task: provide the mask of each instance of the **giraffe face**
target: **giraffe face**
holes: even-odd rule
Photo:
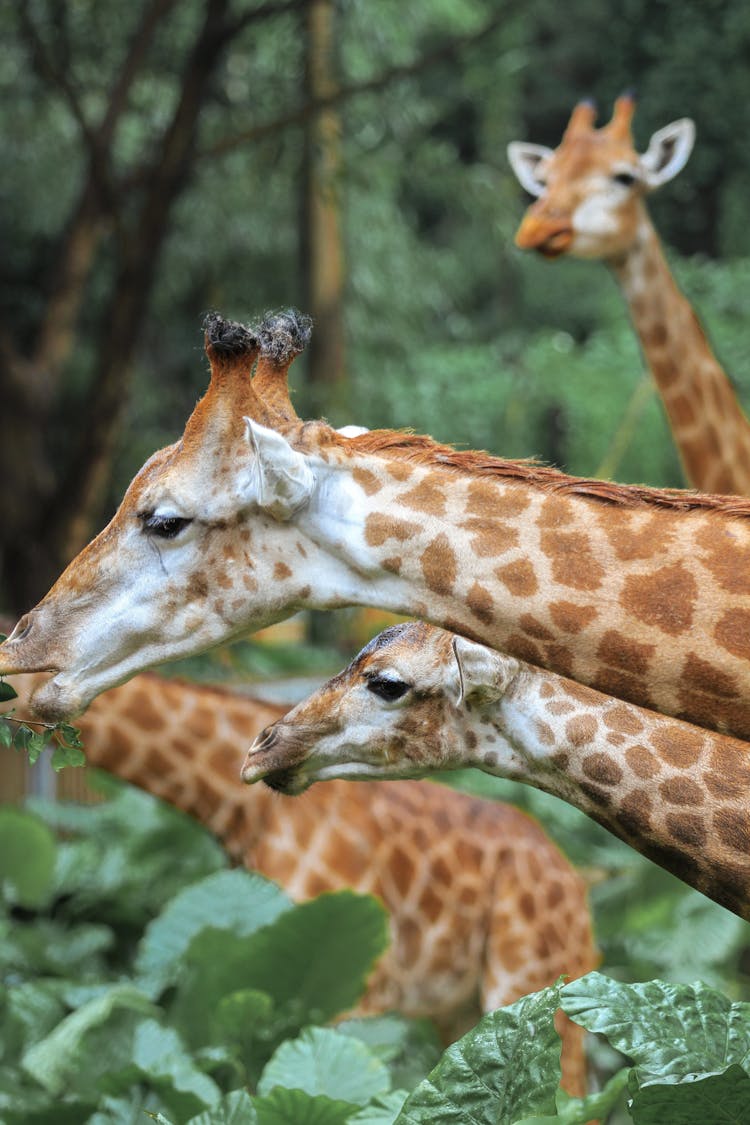
[[[515,238],[518,247],[535,250],[550,259],[566,254],[583,258],[617,259],[627,253],[636,240],[641,217],[641,201],[644,195],[676,175],[687,161],[694,139],[694,125],[688,118],[672,123],[654,134],[644,155],[637,154],[629,130],[634,104],[630,98],[620,98],[611,123],[598,130],[593,127],[595,109],[586,102],[577,107],[560,145],[555,150],[514,141],[508,148],[509,161],[523,187],[538,198],[526,214]]]
[[[148,666],[200,652],[251,628],[259,628],[295,611],[304,602],[304,591],[294,582],[289,562],[292,517],[310,501],[314,476],[306,457],[296,451],[277,432],[240,416],[217,443],[180,442],[155,454],[137,474],[112,521],[70,565],[40,604],[22,619],[1,650],[0,657],[9,673],[44,670],[54,673],[34,696],[35,712],[50,722],[80,712],[97,695]]]
[[[412,622],[387,629],[362,650],[349,667],[257,737],[248,752],[241,775],[248,784],[262,779],[273,788],[292,796],[301,793],[316,781],[338,778],[366,780],[417,778],[438,770],[471,765],[471,751],[479,742],[472,729],[477,709],[504,694],[518,668],[517,661],[425,623]]]

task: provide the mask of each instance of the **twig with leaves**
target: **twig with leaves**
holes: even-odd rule
[[[35,764],[46,747],[52,745],[51,765],[56,772],[68,766],[84,766],[86,761],[79,729],[63,721],[52,724],[14,717],[15,707],[0,714],[0,746],[25,752],[31,765]],[[0,707],[18,697],[18,693],[4,678],[0,676]],[[6,638],[0,633],[0,642]]]

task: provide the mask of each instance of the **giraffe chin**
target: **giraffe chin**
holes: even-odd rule
[[[85,696],[71,684],[65,684],[61,677],[53,677],[41,686],[33,695],[30,702],[30,708],[35,718],[43,722],[52,724],[65,720],[73,719],[87,708],[91,700],[90,696]]]

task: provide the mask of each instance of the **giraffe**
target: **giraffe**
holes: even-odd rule
[[[208,393],[195,407],[180,441],[155,454],[135,477],[111,523],[72,562],[40,604],[22,619],[0,649],[0,676],[41,669],[53,673],[33,697],[36,713],[50,722],[83,709],[94,696],[154,664],[195,653],[306,609],[364,605],[418,617],[617,697],[750,739],[750,501],[573,478],[546,467],[443,446],[429,438],[386,430],[343,436],[322,422],[302,422],[292,408],[287,383],[289,361],[303,346],[307,329],[295,314],[279,314],[254,330],[211,316],[205,329],[212,372]]]
[[[644,195],[672,179],[686,163],[694,142],[694,124],[689,118],[679,119],[656,132],[642,156],[635,149],[630,127],[636,101],[628,95],[617,99],[611,121],[603,128],[595,129],[596,109],[592,102],[582,101],[574,110],[558,149],[512,141],[508,148],[509,161],[522,186],[538,199],[528,210],[515,237],[517,245],[553,259],[567,253],[577,257],[603,259],[612,270],[624,294],[647,363],[658,387],[688,482],[702,491],[750,496],[750,424],[738,402],[732,384],[713,353],[693,309],[675,283],[644,202]]]
[[[277,880],[297,902],[345,886],[380,897],[390,916],[391,944],[372,973],[360,1010],[363,1015],[396,1009],[410,1016],[433,1018],[447,1042],[457,1038],[486,1012],[554,982],[561,973],[577,978],[597,965],[584,882],[536,822],[512,806],[471,798],[439,785],[381,783],[368,789],[343,781],[317,789],[300,802],[284,800],[267,788],[243,789],[238,782],[243,747],[251,736],[282,716],[284,708],[221,689],[172,680],[146,673],[96,699],[79,721],[89,764],[108,770],[195,817],[218,837],[232,859]],[[583,1031],[559,1014],[565,1089],[578,1096],[585,1092]],[[21,715],[32,677],[20,677]]]
[[[707,731],[620,701],[432,626],[413,622],[391,627],[372,641],[345,670],[259,735],[247,753],[242,778],[249,783],[262,779],[281,792],[297,795],[317,780],[421,777],[437,770],[476,767],[488,773],[525,782],[572,803],[644,855],[750,922],[750,748],[745,742]]]

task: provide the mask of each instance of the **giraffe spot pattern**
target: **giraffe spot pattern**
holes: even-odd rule
[[[734,534],[728,529],[718,532],[709,526],[703,526],[696,535],[696,544],[704,552],[699,556],[703,566],[710,572],[720,587],[732,593],[746,594],[750,593],[750,545],[738,542],[739,534]]]
[[[474,582],[467,595],[467,604],[474,615],[485,624],[491,624],[494,619],[494,603],[493,598],[489,591],[478,582]]]
[[[597,590],[601,586],[604,576],[604,569],[595,556],[589,536],[583,532],[560,532],[544,531],[540,537],[540,548],[549,559],[552,578],[561,585],[583,591]]]
[[[441,533],[426,547],[420,558],[421,568],[428,588],[438,595],[447,596],[452,592],[457,572],[457,559],[446,534]]]
[[[686,726],[678,726],[670,724],[663,724],[652,733],[651,742],[653,748],[662,760],[671,765],[680,769],[688,769],[695,765],[702,751],[704,743],[703,736]]]
[[[714,631],[715,638],[719,644],[733,654],[746,660],[750,659],[750,610],[740,609],[725,612],[721,617]]]
[[[365,521],[365,539],[368,545],[374,547],[381,546],[389,539],[395,538],[400,541],[405,541],[416,535],[421,529],[419,525],[384,513],[371,513]]]
[[[283,580],[289,578],[293,573],[290,567],[282,561],[277,561],[274,566],[273,576],[277,580]]]
[[[599,614],[595,606],[581,605],[563,600],[551,603],[549,609],[553,621],[558,628],[565,632],[576,634],[593,622]]]
[[[660,772],[660,762],[645,746],[639,744],[629,747],[625,754],[626,761],[635,775],[642,779],[654,778]]]
[[[678,805],[701,805],[704,800],[704,791],[700,785],[686,777],[675,777],[664,780],[659,787],[660,793],[667,803]]]
[[[690,847],[701,848],[706,842],[707,834],[705,822],[699,815],[684,812],[674,813],[669,812],[664,819],[667,830],[678,842]]]
[[[381,481],[376,474],[369,470],[355,466],[352,470],[352,477],[356,484],[360,486],[368,496],[376,494],[383,486]]]
[[[446,507],[446,501],[443,489],[427,479],[422,481],[408,492],[397,497],[395,502],[428,514],[444,515]]]
[[[513,595],[520,597],[528,597],[536,593],[538,586],[538,581],[532,564],[526,558],[495,569],[495,575]]]
[[[605,753],[593,753],[584,758],[582,764],[583,772],[592,780],[602,784],[613,786],[622,782],[623,774],[622,768]]]
[[[646,674],[655,651],[656,645],[640,643],[624,636],[616,630],[610,629],[604,634],[597,650],[597,656],[605,663],[641,675]]]
[[[698,594],[697,581],[682,562],[660,568],[651,574],[640,576],[631,575],[626,578],[620,600],[626,611],[645,624],[652,626],[671,636],[677,636],[689,630],[693,620],[693,608]]]
[[[489,557],[495,558],[518,546],[519,534],[517,528],[496,519],[473,517],[462,522],[460,526],[472,536],[471,548],[476,557]]]

